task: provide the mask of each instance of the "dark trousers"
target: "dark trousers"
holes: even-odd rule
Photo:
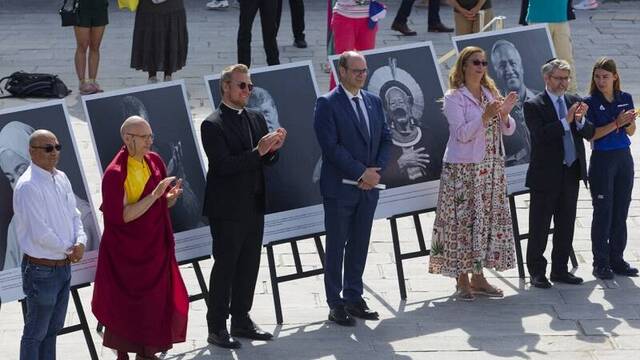
[[[332,308],[349,303],[357,303],[362,299],[363,289],[362,277],[365,266],[367,256],[373,218],[378,199],[378,193],[361,191],[359,198],[349,200],[333,198],[323,198],[325,215],[326,244],[325,272],[324,276],[325,288],[328,306]]]
[[[251,49],[252,29],[253,23],[258,11],[260,11],[260,16],[262,28],[262,34],[265,52],[268,65],[276,65],[280,63],[279,58],[279,52],[276,38],[278,29],[277,18],[277,0],[242,0],[240,3],[240,9],[239,24],[237,40],[238,62],[245,65],[250,66],[251,62]]]
[[[394,24],[406,24],[407,20],[411,13],[413,5],[416,0],[402,0],[402,2],[394,20]],[[430,0],[428,10],[428,27],[432,27],[442,22],[439,16],[440,6],[440,0]]]
[[[214,264],[211,272],[209,286],[210,291],[207,315],[207,323],[209,332],[215,332],[226,328],[226,320],[231,313],[232,319],[232,326],[244,326],[244,322],[248,317],[251,310],[260,261],[264,226],[264,215],[252,210],[247,213],[247,217],[240,221],[209,218],[211,231],[213,238],[213,249]]]
[[[304,4],[303,0],[288,0],[291,12],[291,16],[292,30],[295,40],[304,40],[305,38],[304,29],[305,31],[304,12]],[[282,11],[282,6],[283,0],[277,0],[277,19],[276,19],[278,31],[280,26]]]
[[[626,223],[633,185],[634,175],[634,164],[629,148],[609,151],[595,151],[591,154],[589,173],[589,179],[593,208],[593,217],[591,229],[592,250],[594,261],[593,266],[608,266],[617,267],[624,264],[623,254],[627,243],[627,232]]]
[[[567,263],[571,252],[574,232],[574,226],[579,186],[578,176],[580,172],[579,165],[578,159],[571,167],[563,167],[563,173],[562,182],[550,190],[530,190],[529,231],[530,236],[527,246],[527,266],[531,276],[545,275],[547,262],[544,256],[552,217],[553,217],[554,225],[551,273],[560,274],[568,271]]]

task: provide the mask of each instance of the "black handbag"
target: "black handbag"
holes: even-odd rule
[[[78,21],[78,0],[63,0],[63,4],[59,11],[61,18],[61,24],[63,27],[68,26],[73,26],[77,25]]]

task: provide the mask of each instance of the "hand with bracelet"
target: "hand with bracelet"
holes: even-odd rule
[[[614,121],[614,122],[616,126],[616,131],[617,131],[621,128],[623,128],[628,125],[635,121],[635,111],[633,110],[629,110],[625,111],[622,111],[617,117]]]

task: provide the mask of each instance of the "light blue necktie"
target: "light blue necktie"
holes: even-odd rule
[[[565,130],[563,137],[564,157],[564,163],[569,167],[573,164],[576,159],[575,147],[573,141],[572,134],[569,127],[569,130]],[[566,112],[566,107],[564,103],[563,97],[559,97],[557,101],[558,109],[558,117],[566,120],[567,113]]]

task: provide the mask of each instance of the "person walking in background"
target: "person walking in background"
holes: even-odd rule
[[[463,35],[480,32],[481,29],[493,19],[493,12],[491,4],[491,0],[447,0],[453,9],[454,13],[455,29],[456,35]],[[484,11],[484,22],[480,24],[480,11]]]
[[[621,82],[615,60],[604,57],[597,60],[593,67],[589,96],[584,99],[589,108],[585,116],[595,127],[595,133],[592,139],[592,149],[589,170],[589,181],[593,207],[593,217],[591,229],[591,235],[593,258],[593,275],[600,279],[613,279],[613,273],[624,276],[638,276],[638,269],[631,267],[624,259],[624,252],[627,242],[627,228],[626,223],[634,180],[634,164],[630,149],[630,138],[636,130],[634,103],[631,95],[621,90]]]
[[[331,21],[330,28],[333,33],[334,51],[335,54],[342,54],[343,52],[352,50],[361,51],[375,48],[376,36],[378,30],[378,26],[377,22],[373,23],[369,22],[370,12],[369,10],[370,4],[369,0],[335,0],[335,4],[331,13]],[[336,84],[333,75],[330,76],[330,89],[334,88]]]
[[[92,94],[103,91],[96,81],[100,58],[100,46],[106,26],[108,23],[108,0],[78,0],[78,11],[77,22],[74,28],[74,32],[76,40],[75,64],[75,68],[79,83],[79,90],[82,95]]]
[[[302,0],[288,0],[291,12],[291,16],[292,30],[294,37],[294,41],[293,46],[300,48],[306,48],[307,44],[304,33],[305,27],[305,18],[304,1]],[[282,4],[283,0],[277,0],[277,28],[279,29],[281,20],[282,8]]]
[[[402,0],[400,7],[392,24],[391,29],[397,31],[406,36],[415,36],[417,33],[408,27],[407,22],[412,10],[415,0]],[[453,32],[453,29],[442,24],[439,14],[440,8],[440,0],[430,0],[428,6],[428,32]]]
[[[580,180],[587,181],[586,160],[583,139],[592,139],[595,127],[584,116],[589,107],[578,96],[567,94],[572,69],[566,60],[554,59],[541,66],[546,90],[524,103],[524,117],[531,136],[531,156],[525,183],[530,190],[530,203],[529,216],[530,236],[527,246],[526,261],[531,280],[531,285],[540,288],[548,288],[552,286],[545,275],[547,263],[544,255],[547,245],[552,217],[554,222],[552,261],[550,279],[555,282],[578,285],[584,280],[568,272],[568,262],[572,247],[576,210]]]
[[[571,93],[577,93],[577,85],[572,43],[569,21],[576,19],[573,7],[572,0],[522,0],[519,24],[523,25],[539,23],[547,23],[557,57],[568,62],[571,68],[571,79],[568,90]]]
[[[260,12],[260,16],[263,44],[266,55],[266,61],[269,66],[280,64],[277,37],[279,23],[278,10],[278,0],[241,0],[240,5],[239,25],[237,36],[237,47],[238,63],[243,64],[250,68],[251,62],[251,51],[252,31],[253,23],[258,12]]]
[[[457,278],[457,298],[463,301],[474,301],[476,295],[503,297],[503,291],[489,283],[483,273],[484,267],[501,271],[513,268],[515,264],[514,238],[510,211],[507,196],[507,182],[505,174],[505,157],[501,138],[514,134],[516,123],[509,114],[517,100],[517,94],[511,91],[503,100],[494,82],[488,75],[486,56],[483,50],[477,47],[466,47],[460,53],[449,75],[449,89],[444,95],[443,111],[449,124],[449,138],[443,164],[428,272]]]
[[[133,37],[131,60],[131,68],[148,72],[148,83],[157,83],[157,72],[162,71],[164,75],[164,81],[172,81],[172,74],[184,67],[186,63],[188,48],[188,35],[185,10],[183,0],[168,0],[157,4],[149,0],[141,0],[136,13]]]
[[[66,175],[56,168],[60,157],[61,145],[54,134],[47,130],[36,130],[29,138],[29,152],[32,162],[18,180],[13,195],[13,206],[20,247],[24,252],[22,263],[22,284],[26,299],[25,323],[20,345],[20,360],[56,359],[56,339],[65,322],[69,296],[71,275],[70,264],[79,262],[84,254],[86,239],[70,182]]]

